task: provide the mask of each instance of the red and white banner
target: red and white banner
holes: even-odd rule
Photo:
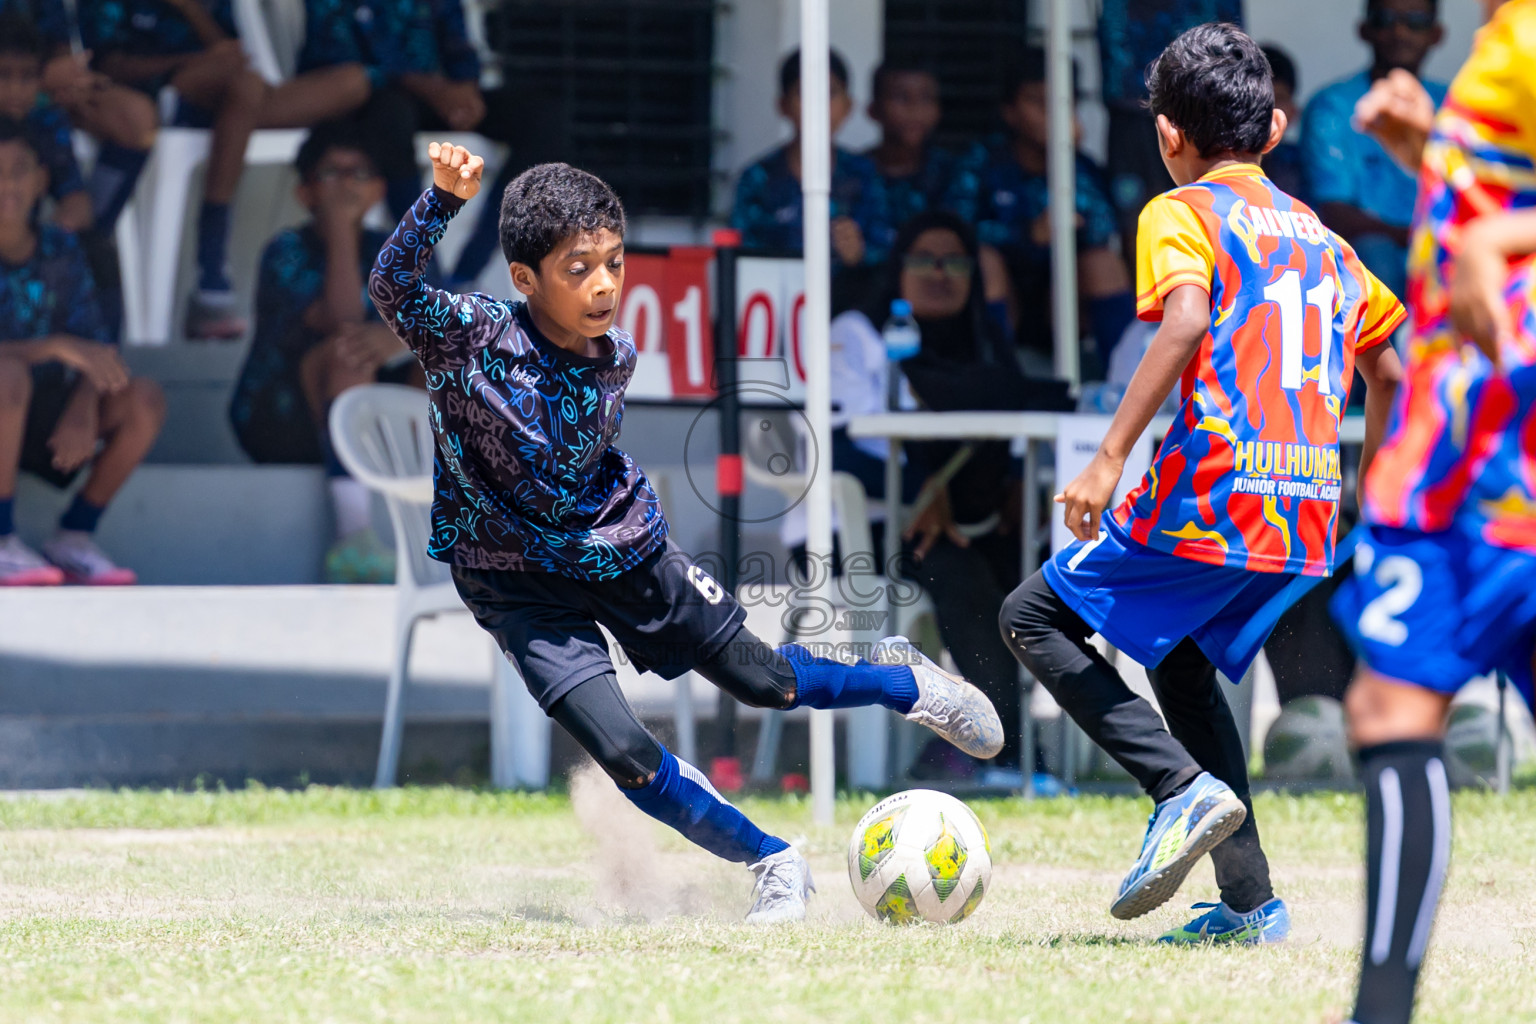
[[[630,254],[625,259],[625,287],[616,324],[633,337],[638,355],[635,376],[627,392],[629,397],[649,400],[707,399],[713,396],[713,342],[711,272],[714,250],[703,247],[677,247],[664,255]]]
[[[737,318],[738,354],[744,361],[738,368],[738,379],[777,382],[780,387],[787,380],[786,400],[797,402],[803,401],[805,374],[802,347],[805,298],[802,260],[761,257],[742,257],[737,260]]]
[[[626,282],[616,325],[633,335],[638,355],[636,373],[626,395],[629,399],[656,401],[700,401],[715,397],[712,273],[714,249],[678,246],[665,255],[631,254],[626,257]],[[739,355],[749,362],[741,367],[743,380],[778,379],[781,388],[787,376],[786,400],[797,402],[803,398],[804,360],[800,350],[804,304],[803,265],[799,260],[741,256],[737,261],[737,318]],[[763,372],[764,361],[776,364],[774,373]]]

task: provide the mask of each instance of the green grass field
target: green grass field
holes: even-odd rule
[[[747,799],[744,806],[768,828],[807,839],[820,890],[807,924],[762,931],[738,924],[750,888],[747,871],[705,856],[637,814],[607,785],[578,779],[574,797],[431,790],[93,794],[0,800],[0,1019],[34,1021],[700,1021],[1007,1021],[1052,1022],[1337,1021],[1349,1008],[1361,915],[1361,801],[1348,795],[1261,796],[1257,810],[1280,890],[1294,908],[1295,939],[1283,948],[1176,950],[1148,943],[1184,915],[1187,903],[1214,896],[1208,865],[1193,875],[1175,903],[1135,923],[1111,920],[1106,906],[1137,845],[1147,809],[1144,801],[1092,797],[1063,802],[974,801],[994,840],[994,887],[973,919],[956,928],[891,929],[866,918],[851,896],[843,856],[848,831],[871,798],[841,800],[835,828],[813,829],[804,801]],[[1452,873],[1423,983],[1421,1021],[1535,1021],[1536,791],[1508,798],[1459,794]]]

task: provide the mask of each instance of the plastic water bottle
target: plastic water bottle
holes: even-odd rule
[[[887,359],[887,408],[891,411],[908,411],[916,408],[917,404],[899,364],[903,361],[917,355],[921,345],[920,329],[912,314],[911,303],[898,297],[891,302],[890,315],[884,326],[882,333]]]

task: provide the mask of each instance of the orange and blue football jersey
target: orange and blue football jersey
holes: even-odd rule
[[[1337,430],[1347,402],[1357,352],[1385,342],[1406,315],[1397,298],[1366,269],[1349,245],[1327,229],[1308,207],[1275,187],[1256,165],[1235,163],[1155,198],[1141,214],[1138,232],[1138,313],[1143,320],[1160,321],[1166,296],[1182,285],[1197,285],[1210,296],[1211,327],[1182,376],[1180,409],[1145,479],[1114,512],[1117,520],[1140,544],[1200,562],[1260,572],[1327,575],[1332,569],[1335,529],[1342,483]]]
[[[1425,151],[1410,255],[1409,296],[1414,322],[1407,367],[1383,442],[1367,477],[1365,514],[1369,523],[1434,533],[1448,529],[1459,516],[1470,518],[1485,541],[1501,547],[1536,553],[1536,310],[1532,310],[1536,276],[1530,257],[1511,264],[1506,290],[1517,330],[1500,351],[1506,373],[1494,374],[1492,363],[1455,333],[1448,313],[1448,284],[1465,224],[1477,217],[1536,206],[1536,0],[1510,0],[1478,34],[1473,53],[1452,84]]]

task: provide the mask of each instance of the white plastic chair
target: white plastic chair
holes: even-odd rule
[[[384,497],[391,518],[397,555],[396,583],[397,599],[395,641],[375,785],[381,788],[395,785],[404,722],[403,699],[414,628],[419,619],[466,610],[451,580],[447,566],[427,555],[434,441],[428,419],[428,399],[422,391],[404,386],[379,384],[348,389],[332,405],[329,420],[332,441],[339,459],[353,477]],[[515,667],[496,649],[490,703],[492,785],[545,788],[549,775],[550,722],[526,689]]]
[[[844,572],[833,592],[833,602],[842,610],[884,611],[883,602],[873,605],[859,595],[888,594],[893,583],[876,566],[867,499],[862,483],[849,473],[832,472],[834,526],[837,531]],[[889,781],[889,739],[892,713],[881,707],[850,709],[846,714],[847,772],[849,785],[873,789],[883,788]],[[769,463],[795,441],[787,425],[770,420],[777,430],[744,430],[744,474],[750,482],[773,489],[795,502],[805,493],[806,479],[803,473],[773,473]],[[934,616],[933,606],[927,594],[917,591],[912,602],[894,605],[894,622],[885,623],[887,628],[849,630],[851,640],[872,644],[882,631],[910,635],[919,619]],[[763,722],[753,769],[753,777],[760,780],[772,771],[783,726],[782,715],[768,715]],[[874,565],[877,571],[849,573],[850,567]],[[799,587],[790,587],[787,595],[791,603],[799,593]]]

